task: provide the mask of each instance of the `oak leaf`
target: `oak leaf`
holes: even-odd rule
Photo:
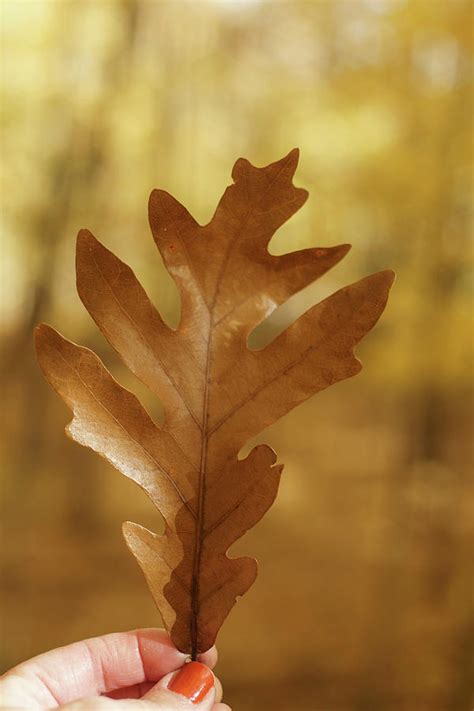
[[[165,420],[160,427],[151,419],[134,394],[121,387],[91,350],[71,343],[46,324],[39,325],[36,336],[39,361],[47,378],[75,414],[66,430],[72,439],[96,451],[144,489],[165,520],[165,534],[157,535],[134,523],[124,523],[125,540],[142,568],[158,608],[177,648],[194,656],[208,649],[236,600],[254,583],[258,565],[252,557],[228,558],[227,549],[261,518],[275,500],[282,468],[267,445],[256,446],[244,460],[237,455],[247,441],[308,397],[336,382],[356,374],[362,368],[352,349],[375,324],[384,308],[394,273],[382,271],[343,288],[306,312],[262,350],[250,350],[247,345],[248,334],[280,304],[325,273],[347,253],[350,245],[302,250],[274,257],[266,249],[273,234],[307,200],[307,192],[291,184],[299,153],[294,149],[284,159],[260,169],[240,158],[232,171],[233,184],[227,188],[210,222],[202,227],[167,191],[153,190],[148,204],[152,233],[166,266],[178,286],[181,298],[181,318],[176,331],[166,325],[130,268],[110,252],[88,230],[80,230],[77,243],[77,283],[79,296],[100,329],[131,371],[150,388],[164,404]]]

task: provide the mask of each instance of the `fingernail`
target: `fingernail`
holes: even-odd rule
[[[168,688],[175,693],[180,694],[186,697],[195,704],[200,703],[214,685],[214,678],[212,673],[207,666],[199,662],[189,662],[184,665],[170,683]]]

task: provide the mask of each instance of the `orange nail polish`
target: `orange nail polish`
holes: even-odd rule
[[[212,673],[206,665],[198,662],[189,662],[184,665],[170,683],[168,688],[175,693],[185,696],[195,704],[201,702],[209,691],[214,685],[214,678]]]

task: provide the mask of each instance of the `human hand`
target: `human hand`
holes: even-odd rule
[[[63,711],[187,711],[231,711],[228,706],[220,702],[222,695],[222,686],[210,670],[218,662],[215,646],[199,657],[199,662],[185,664],[187,656],[176,649],[165,631],[157,629],[143,629],[135,631],[111,634],[83,641],[42,654],[13,668],[0,678],[0,710],[7,711],[59,709]]]

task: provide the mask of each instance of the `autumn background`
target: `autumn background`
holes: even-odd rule
[[[353,249],[339,266],[276,312],[254,337],[262,343],[317,300],[370,272],[391,266],[399,274],[386,313],[357,351],[366,366],[360,375],[320,393],[257,438],[274,446],[285,466],[280,496],[271,513],[234,548],[260,558],[259,581],[235,608],[218,638],[226,700],[238,711],[467,711],[471,706],[474,630],[471,604],[472,566],[472,367],[469,200],[472,188],[470,76],[472,3],[460,0],[156,1],[3,0],[2,7],[2,118],[3,223],[1,280],[3,503],[0,670],[43,650],[109,631],[161,624],[140,570],[122,542],[121,523],[129,518],[157,530],[157,515],[144,493],[95,455],[66,439],[62,432],[70,413],[41,377],[32,346],[32,329],[40,319],[52,323],[73,340],[95,348],[121,383],[134,390],[153,413],[156,403],[110,351],[75,292],[74,253],[77,229],[87,227],[133,268],[170,323],[176,323],[179,299],[153,244],[147,222],[146,202],[152,187],[165,188],[185,204],[201,223],[209,220],[239,155],[265,166],[299,145],[302,155],[294,182],[310,191],[309,203],[275,235],[271,248],[274,253],[351,241]]]

